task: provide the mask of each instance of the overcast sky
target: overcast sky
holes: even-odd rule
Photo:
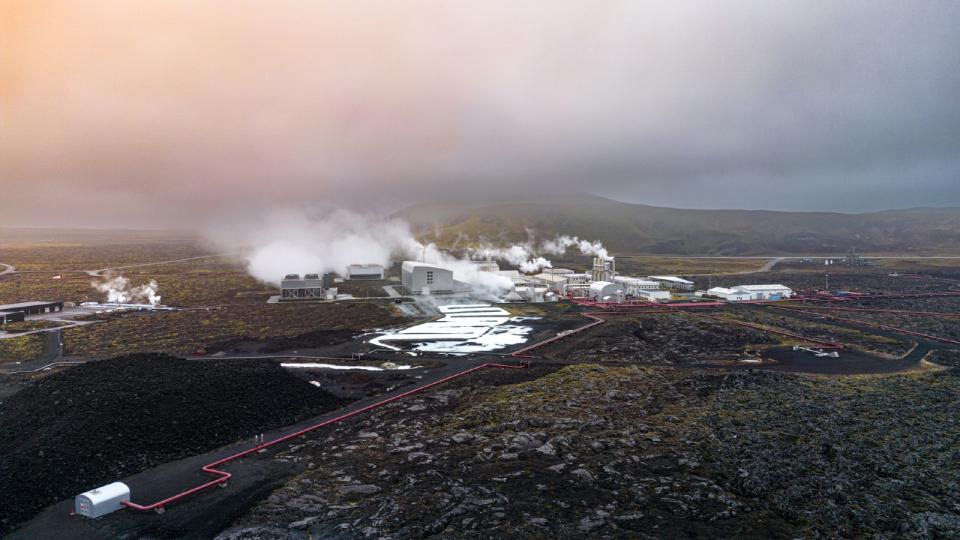
[[[328,201],[384,207],[458,194],[592,192],[627,201],[672,206],[860,211],[895,207],[960,205],[960,1],[702,1],[405,1],[0,0],[0,225],[186,226],[226,212]]]

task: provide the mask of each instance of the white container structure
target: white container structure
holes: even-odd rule
[[[88,491],[75,497],[75,513],[90,518],[97,518],[123,508],[123,502],[130,501],[130,488],[122,482],[116,482]]]

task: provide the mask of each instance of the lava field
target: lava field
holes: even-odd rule
[[[10,489],[0,490],[0,536],[9,533],[15,525],[51,503],[166,462],[201,453],[244,438],[336,409],[348,401],[316,388],[269,361],[220,362],[212,361],[197,362],[159,354],[139,354],[84,364],[42,379],[0,403],[0,477]]]

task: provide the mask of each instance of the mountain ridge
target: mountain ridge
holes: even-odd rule
[[[419,204],[398,212],[394,216],[407,220],[421,239],[452,248],[479,242],[522,242],[533,236],[544,238],[565,234],[601,240],[612,252],[625,255],[646,254],[679,255],[732,255],[842,253],[853,247],[860,252],[960,253],[960,207],[923,207],[858,213],[720,209],[715,210],[671,208],[624,202],[591,195],[581,196],[548,196],[541,200],[473,203],[452,202]]]

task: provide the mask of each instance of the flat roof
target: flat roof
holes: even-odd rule
[[[25,302],[12,304],[0,305],[0,311],[18,310],[19,309],[33,307],[39,307],[62,303],[58,301],[54,302],[36,301],[32,301],[30,302]]]
[[[735,289],[752,290],[763,290],[786,289],[790,288],[780,284],[759,284],[757,285],[739,285],[734,287]]]
[[[676,276],[648,276],[649,279],[656,280],[673,282],[680,283],[689,284],[693,284],[693,282]]]
[[[440,266],[434,264],[421,262],[417,261],[402,261],[402,268],[406,268],[411,269],[421,267],[423,267],[452,272],[450,269]]]
[[[693,282],[689,280],[684,279],[677,276],[652,275],[653,276],[648,276],[649,279],[656,280],[684,283],[692,284]]]

